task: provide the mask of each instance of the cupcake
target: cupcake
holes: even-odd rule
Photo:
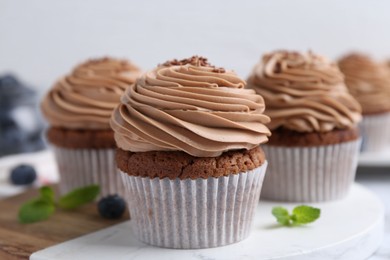
[[[121,95],[128,86],[134,83],[136,77],[140,72],[138,68],[127,61],[108,58],[87,61],[79,65],[68,75],[58,80],[47,94],[41,104],[41,109],[50,126],[47,132],[47,140],[53,146],[61,179],[59,185],[60,192],[64,194],[78,187],[94,184],[99,184],[101,188],[100,196],[111,194],[122,194],[124,188],[115,163],[115,145],[114,134],[109,125],[110,116],[114,108],[118,105]]]
[[[357,100],[360,104],[362,108],[363,119],[360,126],[363,139],[362,152],[379,152],[389,146],[390,140],[390,79],[389,72],[385,64],[376,62],[369,57],[359,54],[350,54],[340,59],[339,64],[340,70],[344,73],[346,84],[350,92]]]
[[[255,89],[257,93],[263,96],[267,107],[264,113],[271,118],[271,122],[268,126],[273,134],[264,149],[269,163],[268,172],[264,182],[261,198],[280,201],[309,202],[328,201],[342,198],[346,195],[354,179],[360,142],[357,124],[361,118],[361,109],[358,103],[348,92],[344,82],[343,76],[336,64],[332,63],[325,58],[310,52],[301,54],[296,52],[282,51],[276,51],[263,56],[262,60],[256,65],[248,80],[248,87]]]
[[[36,93],[30,86],[25,84],[12,74],[0,75],[0,158],[7,155],[31,152],[38,151],[44,149],[44,145],[42,137],[43,123],[37,111],[37,102]]]
[[[263,114],[265,108],[263,98],[251,90],[244,88],[246,83],[233,72],[210,65],[205,58],[195,56],[189,59],[168,61],[138,78],[135,84],[129,87],[122,96],[120,105],[114,110],[111,120],[111,126],[115,133],[115,139],[118,147],[116,161],[122,175],[128,194],[127,198],[132,217],[132,224],[138,239],[148,244],[161,247],[188,249],[217,247],[237,242],[246,238],[249,234],[254,214],[258,201],[267,163],[263,152],[259,145],[266,142],[270,133],[265,124],[269,122],[269,118]]]

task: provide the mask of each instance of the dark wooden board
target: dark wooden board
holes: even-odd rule
[[[65,241],[96,231],[129,219],[127,211],[121,219],[117,220],[107,220],[102,218],[98,213],[96,203],[91,203],[71,211],[58,210],[47,220],[31,224],[23,224],[19,223],[17,218],[19,207],[26,201],[38,195],[38,191],[33,188],[23,193],[16,196],[0,200],[0,259],[28,259],[30,255],[34,252]]]

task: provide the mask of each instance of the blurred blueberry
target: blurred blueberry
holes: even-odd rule
[[[35,169],[32,166],[28,165],[19,165],[11,170],[11,174],[10,177],[11,183],[15,184],[16,185],[26,185],[31,184],[36,180],[37,176]]]
[[[126,207],[126,203],[125,202],[120,196],[116,195],[109,195],[99,200],[98,205],[98,210],[100,215],[105,218],[110,219],[117,219],[121,217],[125,211]]]

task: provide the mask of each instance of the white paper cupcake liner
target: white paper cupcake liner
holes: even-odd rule
[[[363,152],[379,152],[385,149],[390,146],[390,112],[386,112],[388,113],[384,113],[376,115],[367,115],[363,116],[363,120],[360,124],[360,129],[363,140],[361,150]]]
[[[237,242],[246,238],[250,232],[255,209],[258,203],[260,192],[266,169],[268,163],[264,163],[261,167],[248,172],[224,177],[192,180],[188,179],[181,180],[179,179],[171,180],[167,178],[162,179],[156,178],[134,177],[122,172],[123,181],[128,192],[128,203],[131,210],[131,223],[139,240],[151,245],[168,248],[189,249],[217,247]]]
[[[100,185],[101,190],[98,198],[111,194],[117,194],[124,197],[124,187],[121,179],[121,175],[117,169],[115,162],[115,149],[71,149],[58,147],[54,147],[54,150],[60,176],[59,189],[61,194],[64,194],[76,188],[94,184]]]
[[[342,198],[347,195],[350,187],[354,180],[356,171],[359,149],[361,141],[359,140],[332,145],[328,145],[315,147],[285,147],[265,145],[263,146],[269,165],[265,179],[261,195],[261,199],[294,202],[315,202],[336,200]]]

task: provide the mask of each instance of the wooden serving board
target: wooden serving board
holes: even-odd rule
[[[71,211],[66,211],[58,209],[49,219],[44,221],[30,224],[21,224],[18,220],[18,211],[20,206],[25,202],[38,195],[37,189],[30,189],[24,193],[6,199],[0,200],[0,259],[28,259],[31,254],[36,251],[104,228],[128,220],[129,216],[127,212],[118,220],[110,220],[104,219],[98,214],[96,203],[91,203]]]

